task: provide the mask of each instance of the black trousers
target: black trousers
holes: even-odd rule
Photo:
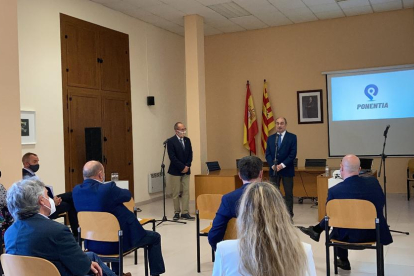
[[[277,176],[272,176],[271,175],[270,180],[280,191],[280,183],[282,180],[285,193],[285,197],[284,197],[287,208],[292,218],[293,218],[294,214],[293,211],[293,177],[287,177],[276,175]]]
[[[79,225],[78,223],[77,212],[74,206],[72,194],[72,192],[68,192],[56,196],[59,197],[63,200],[60,204],[61,205],[56,206],[56,212],[50,216],[48,217],[51,219],[56,219],[59,215],[63,213],[68,212],[69,221],[72,232],[76,236],[78,232],[77,230]]]

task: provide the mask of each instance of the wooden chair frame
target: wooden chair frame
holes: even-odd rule
[[[197,204],[198,210],[196,210],[196,231],[197,253],[197,272],[199,273],[201,272],[200,255],[200,237],[208,237],[208,234],[212,226],[211,224],[207,227],[203,229],[200,229],[200,219],[208,219],[213,220],[218,209],[220,205],[222,196],[221,194],[203,194],[198,196],[197,200]],[[214,263],[214,252],[212,248],[212,260]]]
[[[414,159],[410,159],[407,166],[407,199],[409,202],[410,198],[410,188],[411,190],[410,183],[413,182],[414,182]]]
[[[123,257],[135,251],[139,248],[144,248],[145,271],[145,275],[148,276],[148,246],[132,248],[132,249],[124,253],[123,244],[123,232],[120,228],[117,218],[112,214],[105,212],[78,212],[79,225],[78,232],[78,243],[82,248],[82,239],[106,242],[118,242],[119,250],[119,254],[107,255],[97,254],[103,262],[119,262],[119,275],[123,275]],[[137,259],[135,255],[135,262]]]
[[[135,202],[133,198],[131,196],[131,200],[129,202],[125,202],[124,204],[130,211],[134,213],[135,217],[138,218],[138,209],[135,205]],[[155,233],[156,229],[156,220],[152,218],[144,218],[139,221],[142,226],[143,226],[149,223],[152,223],[152,229]],[[136,249],[134,253],[134,264],[136,265],[138,264],[137,249]],[[145,252],[144,253],[145,255]]]
[[[1,254],[1,261],[5,276],[12,276],[16,275],[23,276],[35,276],[39,275],[56,276],[60,276],[61,274],[53,263],[45,259],[37,257],[25,256],[5,254]]]
[[[360,249],[376,249],[377,275],[384,276],[384,263],[383,246],[380,242],[380,233],[379,222],[374,204],[366,200],[346,199],[337,199],[327,202],[326,209],[327,215],[325,216],[326,258],[326,271],[328,276],[330,275],[330,254],[329,247],[334,247],[334,268],[335,274],[338,274],[337,257],[337,248],[339,247],[347,249],[362,250]],[[351,243],[330,239],[329,232],[330,227],[354,229],[375,229],[376,233],[376,242],[355,243]]]

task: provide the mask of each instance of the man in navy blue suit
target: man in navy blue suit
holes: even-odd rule
[[[267,143],[266,154],[265,152],[266,159],[270,167],[269,173],[270,181],[275,184],[278,189],[280,188],[280,182],[282,179],[285,193],[285,203],[292,218],[294,216],[293,209],[293,177],[295,176],[294,163],[297,152],[297,139],[296,135],[286,131],[287,121],[283,116],[276,119],[276,133],[268,137]]]
[[[393,242],[388,225],[383,215],[383,209],[385,202],[385,196],[379,183],[375,177],[359,177],[360,167],[360,161],[358,157],[354,155],[346,155],[342,160],[340,167],[341,176],[344,181],[329,189],[327,201],[335,199],[358,199],[370,201],[375,205],[380,224],[380,240],[383,245],[387,245]],[[334,228],[331,233],[331,238],[342,241],[355,243],[362,242],[371,242],[376,240],[375,230],[360,230],[352,229]],[[314,241],[319,241],[320,235],[325,229],[325,221],[323,218],[320,223],[314,226],[304,227],[298,227],[302,232],[311,237]],[[338,267],[349,271],[351,268],[348,258],[348,249],[338,248]]]
[[[158,275],[164,273],[165,269],[161,249],[161,237],[159,233],[145,230],[134,215],[123,203],[131,201],[131,194],[128,190],[117,187],[114,182],[104,183],[105,177],[105,173],[103,165],[97,161],[89,161],[84,166],[83,170],[84,182],[76,186],[73,190],[73,199],[77,212],[86,211],[107,212],[113,214],[118,220],[121,230],[123,230],[123,247],[125,252],[133,248],[148,245],[150,271],[151,275]],[[85,241],[85,247],[98,254],[118,254],[118,243],[114,242],[107,242]],[[112,263],[112,268],[116,273],[119,270],[118,263]]]
[[[223,240],[226,230],[228,222],[233,218],[237,218],[238,214],[239,201],[243,194],[248,184],[259,181],[261,181],[263,173],[262,169],[263,165],[262,161],[256,156],[247,156],[239,160],[238,164],[239,170],[238,174],[243,183],[242,187],[239,188],[234,191],[227,194],[223,195],[220,207],[219,208],[213,221],[212,229],[209,231],[208,238],[210,244],[215,251],[216,249],[216,244]]]
[[[44,185],[37,177],[31,177],[23,180],[14,184],[9,190],[7,194],[7,201],[9,209],[16,221],[7,230],[5,234],[5,245],[7,254],[38,257],[48,260],[54,264],[62,276],[83,275],[99,275],[116,276],[93,252],[84,253],[75,240],[69,229],[64,225],[54,221],[48,218],[55,210],[53,199],[49,197]]]
[[[174,206],[174,215],[173,220],[179,220],[181,211],[181,218],[187,220],[192,220],[196,219],[189,214],[189,189],[190,169],[193,157],[193,153],[190,139],[186,136],[186,128],[184,124],[178,121],[174,126],[175,134],[173,137],[169,138],[167,143],[168,149],[168,153],[170,160],[170,165],[168,171],[170,175],[172,190],[172,194]],[[180,190],[182,189],[181,200],[182,210],[180,207],[180,197],[179,199]]]
[[[72,233],[76,237],[77,235],[77,228],[79,227],[78,222],[77,213],[75,209],[72,196],[72,192],[68,192],[54,196],[50,187],[45,186],[48,192],[48,196],[54,199],[55,204],[56,208],[56,212],[49,217],[51,219],[56,219],[61,214],[67,212]],[[29,152],[24,154],[22,158],[23,167],[22,170],[22,178],[37,176],[35,173],[39,170],[40,166],[39,162],[39,158],[36,153]]]

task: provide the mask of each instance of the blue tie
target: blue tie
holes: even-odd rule
[[[184,142],[182,137],[180,140],[180,141],[183,148],[185,151],[185,147]]]
[[[280,135],[278,141],[278,148],[282,147],[281,146],[282,140],[282,135]]]

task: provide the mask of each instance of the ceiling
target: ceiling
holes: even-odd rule
[[[204,31],[206,36],[211,35],[258,29],[328,19],[344,17],[402,9],[414,7],[414,0],[90,0],[135,18],[180,35],[184,35],[184,16],[188,15],[197,14],[204,18]]]

